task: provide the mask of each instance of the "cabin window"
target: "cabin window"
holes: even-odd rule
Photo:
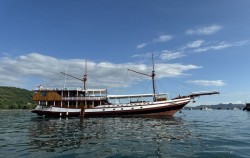
[[[68,101],[63,101],[62,104],[63,107],[67,107],[68,105]]]
[[[40,101],[40,105],[45,106],[46,105],[46,101]]]
[[[42,91],[41,94],[42,97],[45,97],[46,95],[46,91]]]
[[[48,101],[48,106],[53,106],[54,105],[54,101]]]
[[[77,96],[77,92],[75,91],[70,91],[69,93],[69,97],[76,97]]]
[[[76,106],[76,101],[69,101],[69,106]]]

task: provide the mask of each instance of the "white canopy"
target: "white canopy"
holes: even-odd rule
[[[110,99],[115,99],[130,98],[138,98],[149,97],[153,97],[154,95],[152,94],[134,94],[132,95],[108,95],[107,97]],[[156,95],[155,96],[159,96],[166,95],[165,93],[161,93],[159,94],[154,94]]]

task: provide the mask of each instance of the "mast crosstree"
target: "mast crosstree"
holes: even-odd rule
[[[84,87],[83,87],[85,91],[86,89],[87,75],[87,60],[85,60],[85,68],[84,77],[82,79],[71,75],[63,72],[60,72],[63,74],[69,76],[78,80],[83,81],[84,86],[83,84]]]
[[[126,70],[128,70],[132,72],[133,72],[143,75],[147,76],[152,78],[152,82],[153,94],[153,100],[156,101],[156,96],[155,98],[156,93],[155,86],[155,75],[156,77],[155,71],[154,60],[153,53],[152,56],[152,69],[153,67],[151,74],[147,74],[133,70],[129,69]]]

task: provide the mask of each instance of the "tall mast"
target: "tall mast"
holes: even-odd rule
[[[86,90],[86,86],[87,78],[87,58],[85,61],[85,70],[83,79],[84,85],[84,90]]]
[[[156,101],[156,96],[155,98],[156,93],[155,90],[156,92],[155,87],[155,73],[154,62],[153,53],[152,56],[152,63],[153,69],[151,75],[139,72],[129,69],[126,70],[128,70],[139,74],[151,77],[152,79],[153,94],[153,100]]]
[[[64,88],[65,89],[67,77],[65,74]],[[67,75],[68,66],[68,63],[67,64],[66,71],[65,71]]]
[[[152,78],[153,94],[153,98],[155,102],[156,100],[155,93],[156,95],[155,88],[155,74],[154,61],[153,52],[152,54],[152,64],[153,68],[151,76]]]

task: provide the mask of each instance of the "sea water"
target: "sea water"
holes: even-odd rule
[[[89,118],[85,119],[75,118],[45,118],[39,117],[29,111],[0,111],[0,157],[61,157],[91,157],[111,158],[148,157],[152,158],[177,157],[216,157],[220,158],[225,157],[250,157],[250,112],[246,112],[241,110],[211,110],[207,111],[195,110],[182,110],[182,113],[177,113],[174,117],[166,118]]]

